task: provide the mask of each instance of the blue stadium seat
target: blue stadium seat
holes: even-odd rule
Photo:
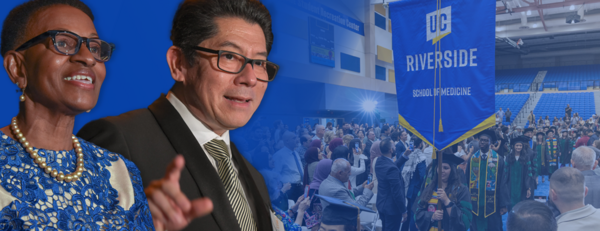
[[[496,93],[504,89],[513,89],[513,92],[527,92],[529,89],[531,84],[535,78],[538,72],[539,71],[532,68],[528,69],[500,70],[495,73]]]
[[[553,67],[545,68],[547,72],[543,82],[544,82],[543,87],[549,88],[553,88],[557,87],[559,91],[574,90],[587,90],[588,87],[600,87],[600,65],[581,65],[579,66],[569,66]]]
[[[536,122],[540,116],[544,117],[549,116],[551,121],[552,121],[554,117],[561,118],[565,116],[565,109],[567,104],[570,104],[571,108],[573,109],[572,114],[579,113],[580,117],[584,119],[589,119],[595,112],[594,92],[583,92],[581,93],[543,93],[540,99],[534,110],[534,114],[536,115]]]

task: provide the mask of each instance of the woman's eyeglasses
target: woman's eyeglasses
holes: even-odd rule
[[[74,33],[69,31],[49,30],[29,40],[15,50],[19,51],[27,49],[44,41],[46,38],[51,37],[56,51],[62,54],[71,56],[77,54],[84,41],[89,51],[98,62],[105,62],[109,60],[115,47],[114,45],[99,39],[82,37]]]

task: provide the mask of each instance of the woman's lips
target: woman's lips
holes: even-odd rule
[[[63,78],[63,80],[85,89],[94,89],[94,78],[90,76],[82,75],[73,75],[75,76],[67,77]]]

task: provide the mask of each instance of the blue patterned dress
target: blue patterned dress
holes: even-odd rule
[[[301,226],[300,226],[292,221],[292,219],[288,214],[277,207],[273,205],[272,207],[274,211],[276,217],[280,219],[282,222],[286,231],[300,231],[302,230]]]
[[[152,218],[148,205],[139,171],[133,163],[118,154],[110,152],[84,140],[79,138],[83,151],[85,171],[79,180],[69,183],[58,181],[38,167],[20,143],[12,139],[0,131],[0,206],[0,230],[154,230]],[[117,190],[111,185],[111,173],[108,169],[119,160],[123,161],[130,175],[116,176],[112,177],[122,179],[126,177],[130,180],[133,190],[132,206],[124,209],[119,203]],[[68,174],[75,171],[76,157],[75,151],[53,151],[41,149],[36,149],[41,157],[44,157],[48,166]]]

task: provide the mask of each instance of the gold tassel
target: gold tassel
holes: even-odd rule
[[[439,132],[443,132],[443,129],[442,120],[440,117],[439,124]]]

